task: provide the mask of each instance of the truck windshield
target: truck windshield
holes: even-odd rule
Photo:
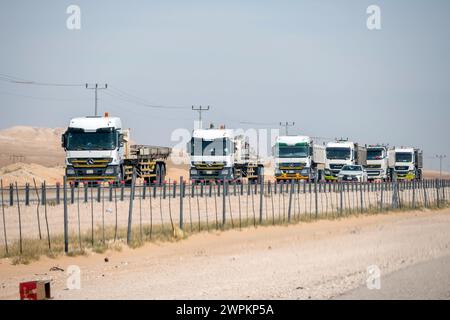
[[[350,159],[351,154],[350,153],[350,148],[342,148],[333,147],[329,148],[326,148],[327,159],[341,159],[343,160]]]
[[[309,147],[307,146],[279,146],[278,149],[278,157],[281,158],[303,158],[308,156],[309,152]]]
[[[101,130],[101,129],[96,132],[85,132],[81,130],[68,130],[66,138],[66,149],[71,151],[76,150],[115,150],[117,143],[117,132],[112,130]]]
[[[368,149],[367,152],[367,160],[376,160],[383,159],[383,149]]]
[[[410,153],[396,153],[395,158],[396,156],[396,162],[412,162],[412,154]]]
[[[229,139],[223,138],[216,139],[212,140],[204,140],[200,138],[192,138],[191,143],[191,155],[196,156],[226,156],[230,154],[231,150],[231,143]]]

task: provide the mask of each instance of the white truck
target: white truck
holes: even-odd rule
[[[251,149],[247,138],[242,135],[234,135],[233,130],[222,127],[217,129],[213,128],[207,129],[197,129],[193,131],[191,140],[188,144],[188,154],[190,154],[190,179],[195,182],[206,181],[239,180],[247,179],[250,181],[257,181],[263,174],[263,165],[259,163],[257,157]]]
[[[420,180],[422,179],[423,157],[423,153],[420,149],[412,148],[406,148],[403,147],[399,148],[395,148],[389,151],[389,165],[391,178],[395,177],[400,180],[411,180],[415,179]]]
[[[322,179],[325,166],[325,146],[314,143],[311,137],[307,136],[279,136],[276,140],[273,150],[275,161],[275,169],[274,173],[277,181],[288,180],[305,180],[309,181]]]
[[[142,178],[148,183],[156,182],[160,183],[165,179],[166,168],[165,159],[171,154],[171,149],[166,147],[159,147],[140,145],[130,145],[129,129],[123,129],[121,119],[117,117],[110,117],[106,112],[104,116],[91,116],[74,118],[70,120],[68,128],[62,136],[62,146],[66,152],[66,157],[65,161],[66,167],[65,173],[68,180],[77,184],[83,181],[93,182],[106,181],[131,183],[134,168],[137,178]]]
[[[371,145],[367,146],[367,161],[365,166],[367,173],[369,181],[377,180],[381,180],[385,181],[390,178],[389,161],[389,148],[385,145],[380,145]]]
[[[325,180],[331,181],[338,180],[338,174],[344,165],[365,165],[366,163],[367,150],[365,146],[360,146],[359,144],[343,139],[341,139],[334,142],[328,142],[326,146],[326,157],[324,174],[325,176]]]

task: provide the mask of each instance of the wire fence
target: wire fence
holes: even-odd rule
[[[179,183],[175,182],[148,185],[137,183],[130,185],[81,184],[77,187],[66,184],[49,186],[36,184],[19,187],[15,184],[1,187],[2,227],[0,233],[1,240],[0,249],[5,256],[20,254],[26,251],[64,251],[68,252],[108,245],[117,242],[126,242],[130,245],[149,240],[177,238],[194,232],[277,224],[346,216],[351,214],[384,212],[389,210],[446,207],[450,202],[450,180],[399,181],[374,183],[361,182],[309,183],[299,181],[242,183],[235,181],[223,181],[219,183],[196,183],[185,182],[181,178]]]

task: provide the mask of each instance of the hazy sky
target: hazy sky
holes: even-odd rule
[[[99,111],[121,116],[126,127],[131,127],[134,140],[143,143],[168,145],[173,129],[182,127],[191,128],[196,115],[189,109],[191,105],[211,105],[211,111],[205,113],[205,120],[225,124],[229,127],[242,127],[241,121],[262,122],[296,121],[296,125],[291,132],[324,137],[347,137],[361,143],[385,142],[394,145],[411,145],[424,148],[427,168],[437,168],[439,162],[432,158],[437,153],[447,154],[444,170],[450,170],[450,35],[450,1],[399,1],[335,1],[104,1],[1,1],[0,3],[0,73],[35,81],[62,83],[108,82],[112,89],[99,91]],[[22,85],[0,81],[0,128],[21,125],[48,127],[65,127],[71,117],[93,114],[93,91],[78,87],[65,87]],[[369,31],[366,26],[366,8],[372,4],[380,5],[382,30]],[[71,3],[81,7],[81,30],[68,30],[66,26],[66,9]],[[120,89],[156,105],[186,106],[186,109],[154,109],[125,101],[135,99],[119,94]]]

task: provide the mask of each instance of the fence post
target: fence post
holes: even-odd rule
[[[4,232],[5,248],[7,256],[9,254],[8,245],[6,228],[5,213],[4,205],[3,188],[3,180],[1,179],[0,178],[1,200],[2,213]]]
[[[414,179],[412,182],[411,188],[412,186],[412,206],[414,210],[416,207],[416,201],[415,196],[416,198],[415,192],[416,186],[416,182]]]
[[[134,193],[136,174],[136,170],[137,169],[133,168],[132,182],[131,183],[130,193],[129,212],[128,220],[127,237],[127,244],[128,246],[131,242],[132,230],[132,219],[133,207]]]
[[[42,195],[41,197],[42,205],[45,205],[47,203],[46,200],[46,184],[44,183],[42,183],[41,188]]]
[[[26,183],[25,188],[25,205],[28,206],[29,206],[29,194],[30,190],[29,185],[30,184]]]
[[[364,209],[364,205],[363,198],[364,198],[363,193],[363,182],[359,182],[360,198],[360,213],[363,213]]]
[[[293,181],[295,180],[291,179],[290,182],[289,198],[288,211],[288,223],[290,223],[291,219],[291,209],[292,203],[293,187]]]
[[[11,207],[12,206],[14,205],[14,185],[12,184],[10,184],[10,193],[9,191],[10,197],[9,196],[10,200],[9,203]]]
[[[60,203],[60,185],[58,181],[56,184],[56,204],[59,205]]]
[[[223,220],[223,227],[225,227],[226,219],[226,193],[225,191],[226,179],[223,180],[223,185],[224,187],[222,191],[222,202]]]
[[[315,179],[314,183],[314,187],[315,199],[315,216],[317,220],[318,214],[318,193],[317,186],[317,182]]]
[[[184,230],[183,211],[183,205],[184,189],[184,185],[183,176],[180,176],[180,213],[179,226],[181,230]]]
[[[21,255],[23,251],[22,238],[22,232],[21,217],[19,196],[17,182],[15,182],[16,194],[17,200],[16,198],[17,203],[18,213],[19,231],[19,241],[20,249],[20,253]]]
[[[69,188],[70,186],[71,197],[71,201],[70,199],[71,204],[74,204],[75,193],[74,190],[75,192],[75,187],[74,183],[70,183]]]
[[[98,181],[97,186],[97,202],[99,203],[101,202],[102,194],[101,196],[101,191],[103,187],[100,181],[99,183]]]
[[[338,187],[340,194],[340,214],[342,217],[343,211],[343,197],[342,182],[338,182]]]
[[[263,205],[264,187],[264,177],[260,175],[260,179],[259,177],[260,183],[260,206],[259,219],[259,223],[262,224],[263,216]]]
[[[67,198],[67,186],[66,188],[67,180],[66,182],[67,177],[65,175],[63,178],[63,192],[64,212],[64,250],[67,255],[68,251],[68,217]]]

